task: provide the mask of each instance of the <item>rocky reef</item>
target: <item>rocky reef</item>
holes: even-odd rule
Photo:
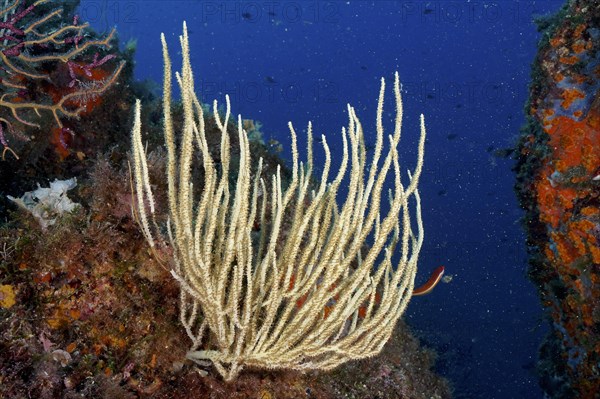
[[[529,276],[535,283],[550,320],[551,331],[540,349],[540,359],[537,367],[543,389],[551,398],[596,398],[600,389],[600,8],[596,0],[576,0],[568,2],[556,15],[537,20],[542,35],[537,56],[533,65],[529,100],[526,108],[527,124],[522,130],[516,153],[518,158],[516,188],[522,207],[526,210],[525,227],[527,231],[530,260]]]

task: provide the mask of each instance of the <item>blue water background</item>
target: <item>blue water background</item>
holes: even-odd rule
[[[418,135],[418,114],[425,113],[427,128],[426,165],[420,186],[426,235],[417,280],[425,282],[430,271],[442,263],[453,279],[428,296],[412,299],[405,317],[424,343],[439,351],[437,370],[453,381],[456,398],[541,398],[533,368],[538,347],[546,330],[535,288],[526,278],[525,236],[518,221],[522,215],[513,192],[512,160],[496,157],[494,151],[512,146],[524,121],[523,110],[539,35],[531,19],[560,9],[561,1],[376,1],[247,1],[106,1],[82,0],[80,17],[101,31],[117,25],[122,44],[133,38],[137,39],[136,77],[163,82],[159,34],[164,31],[177,69],[182,20],[188,21],[193,64],[197,88],[206,103],[230,94],[234,113],[262,122],[265,139],[283,143],[283,156],[289,159],[289,119],[301,133],[310,119],[318,135],[325,133],[332,148],[335,166],[341,157],[340,128],[347,123],[346,102],[353,104],[364,125],[367,144],[374,142],[375,111],[381,76],[386,78],[390,88],[394,71],[400,72],[405,106],[402,148],[403,169],[414,167],[414,148]],[[387,128],[394,115],[393,98],[388,93],[386,106]],[[301,150],[307,140],[301,135],[299,141]],[[317,164],[323,160],[317,147]]]

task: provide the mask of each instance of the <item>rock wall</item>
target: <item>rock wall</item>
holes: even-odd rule
[[[532,67],[532,80],[529,100],[526,108],[527,124],[522,130],[517,150],[517,179],[516,190],[522,206],[526,210],[525,227],[528,233],[528,244],[530,259],[529,275],[537,286],[543,305],[547,308],[551,324],[551,331],[541,347],[538,368],[541,386],[552,398],[596,398],[600,389],[600,53],[600,3],[596,0],[579,0],[568,2],[556,15],[537,21],[542,36],[537,56]]]

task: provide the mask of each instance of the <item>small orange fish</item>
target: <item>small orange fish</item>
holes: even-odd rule
[[[424,295],[430,293],[435,287],[439,282],[443,276],[445,270],[445,266],[440,266],[435,269],[426,283],[419,287],[414,289],[412,295],[415,296]]]

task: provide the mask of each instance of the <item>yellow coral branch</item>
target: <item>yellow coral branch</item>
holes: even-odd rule
[[[375,355],[381,351],[412,296],[419,253],[423,242],[423,230],[418,183],[423,166],[426,131],[422,115],[416,166],[407,183],[402,182],[397,146],[400,141],[403,110],[398,73],[394,78],[396,116],[393,133],[385,134],[382,121],[385,80],[381,80],[376,126],[377,142],[372,161],[367,162],[362,125],[355,109],[348,105],[348,126],[342,129],[343,156],[340,168],[332,182],[328,182],[331,155],[324,135],[322,141],[326,159],[318,191],[311,188],[312,150],[309,143],[307,169],[300,164],[295,129],[289,124],[292,141],[292,179],[284,190],[279,167],[267,186],[262,176],[262,158],[256,168],[251,168],[250,144],[240,116],[233,134],[239,142],[239,168],[234,192],[230,193],[229,97],[223,120],[214,101],[214,118],[221,137],[220,168],[216,166],[208,146],[205,113],[195,92],[186,24],[181,37],[182,71],[176,75],[181,93],[183,112],[181,123],[174,123],[171,111],[171,64],[165,41],[162,36],[165,73],[163,104],[165,140],[168,152],[167,173],[169,206],[168,236],[174,253],[172,275],[181,285],[180,321],[192,342],[187,358],[202,364],[209,360],[226,380],[234,379],[244,366],[305,370],[329,370],[344,362]],[[156,226],[152,191],[142,137],[140,101],[136,105],[132,133],[134,188],[137,212],[144,235],[153,248],[166,240]],[[198,199],[194,193],[193,162],[201,159],[204,178]],[[389,210],[383,215],[384,185],[389,175],[393,174],[393,187],[389,196]],[[345,201],[338,207],[339,190],[345,180],[349,180]],[[205,328],[214,339],[201,348]],[[399,247],[399,262],[392,265],[392,254]],[[257,238],[253,227],[257,220],[261,227]],[[387,154],[382,154],[386,136],[388,141]],[[176,136],[174,126],[181,129]],[[309,123],[308,134],[313,134]]]

